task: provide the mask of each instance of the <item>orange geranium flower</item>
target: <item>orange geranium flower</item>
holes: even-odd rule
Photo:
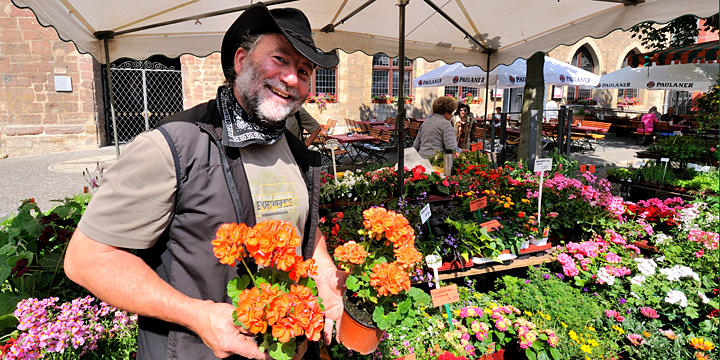
[[[220,226],[216,233],[216,239],[212,240],[213,250],[215,256],[220,259],[221,263],[230,265],[234,265],[235,261],[243,257],[244,250],[242,245],[248,234],[252,234],[253,230],[244,224],[227,223]]]
[[[379,263],[372,268],[370,276],[370,285],[374,287],[379,296],[386,296],[390,294],[398,294],[404,290],[406,291],[410,289],[410,280],[408,275],[399,265],[392,263]]]
[[[362,246],[353,241],[350,241],[345,244],[337,247],[334,252],[334,257],[342,262],[348,262],[354,264],[363,264],[368,253]]]
[[[259,288],[244,289],[238,296],[238,306],[236,309],[237,319],[242,323],[244,327],[252,333],[264,333],[267,329],[267,323],[263,319],[264,310],[265,304],[260,301],[262,294]]]
[[[317,276],[317,266],[314,259],[309,259],[305,261],[298,261],[294,266],[290,272],[289,276],[292,280],[297,281],[301,278],[305,278],[310,275]]]
[[[363,215],[364,219],[363,224],[366,229],[370,230],[369,236],[372,238],[380,239],[384,231],[383,223],[388,210],[378,207],[374,207],[363,211]]]
[[[422,254],[416,250],[414,246],[404,246],[393,251],[396,257],[396,263],[403,269],[411,268],[414,264],[422,260]]]
[[[276,268],[288,272],[292,269],[295,264],[302,261],[302,257],[297,254],[295,248],[284,248],[275,251],[272,260],[273,263],[276,264]]]

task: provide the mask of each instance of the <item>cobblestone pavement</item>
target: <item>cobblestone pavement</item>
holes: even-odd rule
[[[83,175],[84,170],[94,171],[98,163],[105,168],[110,167],[116,160],[114,147],[105,147],[97,149],[67,152],[45,155],[38,155],[6,158],[0,160],[0,219],[16,211],[23,199],[34,198],[42,211],[46,211],[56,204],[53,200],[81,193],[88,184]],[[625,137],[617,137],[610,133],[605,140],[605,148],[599,147],[595,152],[573,152],[572,156],[582,164],[596,165],[598,177],[604,177],[605,169],[610,166],[625,166],[638,160],[634,153],[644,148]],[[340,164],[337,170],[345,170],[351,166],[348,164]],[[393,153],[387,156],[389,161],[395,161],[397,155]]]

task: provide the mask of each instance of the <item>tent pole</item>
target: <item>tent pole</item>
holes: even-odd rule
[[[398,197],[402,200],[404,193],[404,122],[406,115],[405,111],[404,80],[405,70],[404,72],[405,49],[405,8],[409,0],[398,0],[399,10],[399,58],[398,99],[397,97],[398,110],[396,120],[398,169],[397,173],[398,179]]]
[[[119,153],[120,155],[117,127],[116,112],[115,114],[112,80],[110,68],[109,52],[108,47],[108,38],[103,39],[105,52],[106,68],[106,78],[108,86],[109,97],[110,103],[110,107],[113,130],[114,141],[116,153],[116,157],[119,158]]]
[[[492,159],[493,169],[497,169],[497,165],[495,159],[495,128],[493,120],[491,116],[489,124],[491,136],[490,137],[490,158]],[[490,62],[491,52],[487,52],[486,73],[485,99],[485,116],[486,122],[488,119],[488,105],[489,88]]]

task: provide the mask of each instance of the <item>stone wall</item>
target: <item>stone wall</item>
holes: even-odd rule
[[[73,44],[61,41],[53,28],[45,28],[38,24],[32,11],[15,7],[9,0],[0,0],[0,155],[16,156],[91,148],[98,146],[95,72],[95,64],[91,56],[79,54]],[[72,79],[73,92],[56,92],[54,81],[55,75],[68,76]]]

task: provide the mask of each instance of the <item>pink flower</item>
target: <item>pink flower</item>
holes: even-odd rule
[[[624,266],[620,268],[610,267],[608,269],[613,276],[620,277],[622,276],[631,274],[631,270],[630,270],[626,267]]]
[[[612,253],[614,252],[610,252],[606,255],[605,259],[607,262],[612,263],[620,263],[622,260],[622,258],[616,254]]]
[[[639,346],[643,344],[644,344],[645,340],[641,335],[637,334],[631,334],[627,335],[627,337],[634,346]]]
[[[657,312],[653,309],[649,307],[641,307],[640,310],[641,314],[648,318],[657,319],[659,316]]]
[[[620,314],[617,311],[613,310],[605,310],[605,313],[606,317],[610,318],[614,318],[618,316]]]

